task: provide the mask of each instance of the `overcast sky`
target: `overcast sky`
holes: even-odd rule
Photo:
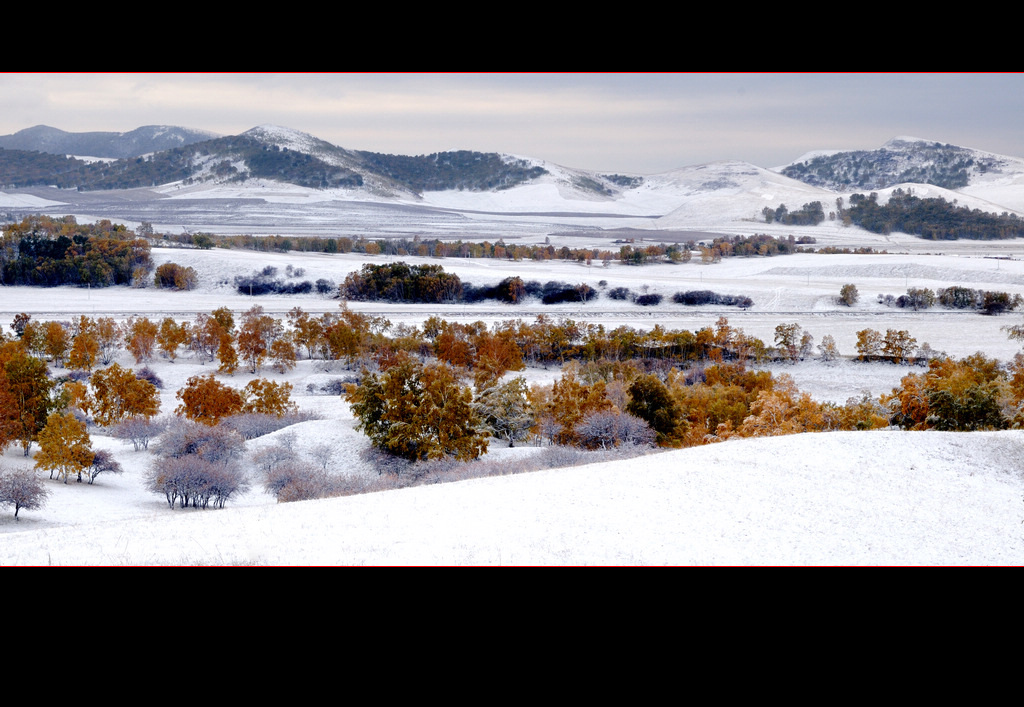
[[[1024,157],[1024,74],[423,74],[0,74],[0,135],[43,124],[69,131],[128,131],[143,125],[168,124],[234,135],[261,124],[276,124],[302,131],[346,148],[413,155],[458,149],[511,153],[544,159],[561,165],[609,172],[656,173],[692,164],[735,159],[768,168],[784,165],[815,149],[875,149],[894,136],[905,135]]]

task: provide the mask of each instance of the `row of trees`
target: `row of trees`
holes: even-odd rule
[[[112,224],[108,219],[92,224],[78,224],[72,216],[55,219],[44,216],[29,216],[19,223],[5,225],[0,233],[0,285],[24,285],[47,286],[70,285],[101,287],[145,283],[154,267],[150,254],[150,242],[137,236],[122,225]]]
[[[766,223],[776,222],[788,225],[818,225],[826,219],[822,203],[818,200],[803,205],[800,209],[790,212],[783,203],[774,210],[767,206],[761,210]]]
[[[284,321],[266,314],[261,306],[252,307],[238,317],[226,308],[198,314],[192,322],[167,317],[157,323],[145,317],[134,317],[121,324],[109,318],[92,319],[84,316],[72,322],[34,321],[28,314],[18,315],[12,327],[28,355],[84,372],[109,363],[124,349],[141,365],[160,355],[173,362],[184,350],[202,361],[219,361],[218,371],[229,375],[243,366],[254,375],[269,363],[280,373],[293,368],[301,357],[356,366],[403,351],[422,358],[431,354],[454,364],[488,369],[495,359],[541,365],[560,364],[568,360],[596,360],[600,358],[691,361],[716,357],[773,358],[778,353],[753,336],[722,336],[710,327],[697,331],[667,330],[659,325],[648,331],[623,326],[608,330],[604,326],[539,315],[534,321],[505,320],[488,329],[482,322],[458,324],[431,317],[420,327],[405,325],[392,326],[388,320],[351,311],[343,304],[339,312],[314,316],[295,306]]]
[[[906,294],[895,297],[891,295],[878,295],[878,301],[889,306],[912,309],[915,311],[927,309],[937,305],[950,309],[972,309],[987,315],[996,315],[1019,308],[1024,302],[1022,295],[999,291],[990,291],[957,286],[934,290],[927,288],[909,287]]]
[[[843,210],[844,221],[857,225],[871,232],[887,234],[895,230],[933,240],[952,240],[961,238],[982,239],[1004,239],[1024,236],[1024,221],[1015,214],[1004,212],[997,214],[958,206],[939,197],[927,198],[916,197],[911,191],[896,188],[885,205],[880,204],[876,193],[851,195],[849,208]]]
[[[817,431],[874,429],[894,425],[910,429],[968,430],[997,429],[1024,425],[1024,355],[1018,355],[1007,369],[978,353],[959,361],[940,356],[930,361],[927,373],[909,374],[893,392],[874,398],[866,394],[839,404],[816,401],[798,389],[788,376],[750,370],[738,362],[647,374],[636,362],[572,364],[554,384],[528,386],[518,377],[506,382],[490,381],[474,387],[464,384],[457,369],[442,363],[422,364],[406,359],[380,373],[367,373],[345,393],[359,425],[378,449],[410,461],[451,458],[463,460],[475,459],[487,449],[488,438],[507,440],[510,446],[531,436],[551,443],[593,449],[624,445],[692,446],[739,437],[769,436]]]
[[[236,248],[266,252],[287,252],[291,250],[331,254],[350,253],[404,257],[479,258],[519,261],[565,260],[590,265],[597,263],[607,266],[616,261],[631,265],[659,263],[687,263],[698,256],[701,263],[713,263],[727,257],[768,257],[814,250],[806,247],[816,242],[812,236],[780,237],[764,234],[755,234],[748,236],[719,236],[708,242],[698,242],[692,239],[684,243],[638,243],[632,238],[617,249],[556,247],[551,244],[507,244],[501,238],[497,241],[444,241],[439,239],[403,238],[372,239],[341,237],[314,237],[292,238],[278,235],[262,236],[242,235],[224,236],[204,234],[164,234],[161,238],[167,242],[203,248],[215,247]]]

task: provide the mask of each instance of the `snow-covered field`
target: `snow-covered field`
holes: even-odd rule
[[[7,564],[774,564],[1016,564],[1024,562],[1024,475],[1020,470],[1024,433],[834,433],[739,441],[586,466],[280,506],[257,485],[222,510],[169,510],[163,498],[144,489],[143,478],[151,455],[94,431],[93,446],[113,450],[126,470],[122,476],[101,475],[94,486],[46,482],[52,494],[43,510],[0,514],[0,563]],[[817,339],[832,333],[844,354],[850,354],[859,328],[906,328],[922,342],[957,356],[980,350],[1005,360],[1019,349],[998,327],[1021,320],[1018,314],[996,318],[936,311],[909,314],[875,303],[877,293],[902,294],[908,285],[936,287],[959,284],[1024,293],[1024,262],[917,254],[860,256],[805,255],[681,265],[586,267],[577,264],[428,259],[474,283],[495,282],[509,275],[642,288],[669,296],[677,290],[703,288],[753,297],[756,306],[745,312],[674,305],[645,308],[603,297],[586,305],[501,307],[494,304],[432,308],[353,304],[357,310],[383,312],[394,322],[417,322],[432,314],[463,319],[533,318],[539,312],[614,326],[688,328],[712,327],[719,316],[772,344],[775,324],[797,321]],[[336,310],[339,302],[314,296],[249,298],[232,292],[230,279],[270,264],[305,268],[304,278],[339,280],[366,261],[364,257],[156,249],[156,262],[172,261],[197,268],[202,286],[190,293],[115,288],[104,290],[5,288],[0,294],[0,324],[7,327],[16,312],[25,311],[42,320],[76,313],[189,317],[226,305],[238,314],[256,303],[281,316],[295,305],[312,312]],[[376,475],[358,456],[368,442],[352,429],[352,415],[340,398],[307,394],[307,385],[344,374],[304,361],[288,375],[260,373],[291,382],[301,409],[319,411],[323,417],[247,443],[251,451],[294,432],[301,450],[328,443],[333,449],[332,474]],[[842,401],[865,390],[875,395],[895,387],[907,368],[842,361],[831,366],[816,362],[776,367],[818,398]],[[213,370],[187,358],[152,365],[164,382],[162,410],[169,415],[188,376]],[[831,301],[845,282],[857,283],[863,301],[850,311]],[[32,465],[12,446],[2,456],[6,466]],[[527,370],[529,380],[551,380],[557,370]],[[240,371],[229,381],[240,387],[253,377]],[[493,444],[492,455],[510,453]]]
[[[962,433],[879,431],[740,440],[598,464],[279,506],[258,484],[220,511],[169,510],[163,498],[144,489],[143,477],[151,457],[94,430],[93,447],[113,450],[126,473],[100,476],[94,485],[46,483],[52,494],[42,510],[0,513],[0,564],[509,564],[1024,564],[1024,432]],[[455,194],[436,195],[428,206],[462,212],[431,222],[443,238],[493,237],[504,228],[510,240],[540,243],[548,232],[552,245],[613,247],[609,234],[587,228],[697,227],[728,233],[813,234],[821,245],[869,246],[890,251],[887,255],[805,255],[644,266],[402,258],[438,264],[473,284],[492,284],[510,275],[664,294],[662,305],[648,308],[603,297],[584,305],[485,305],[430,307],[352,304],[354,310],[385,314],[393,323],[416,323],[433,314],[470,321],[553,316],[617,326],[697,329],[714,325],[720,316],[771,345],[776,324],[797,322],[816,339],[832,334],[844,356],[852,356],[858,329],[905,329],[920,342],[957,357],[980,351],[1005,361],[1021,350],[1000,328],[1022,322],[1022,313],[993,317],[944,311],[908,312],[878,304],[878,295],[901,295],[910,287],[965,286],[1024,294],[1024,260],[989,257],[1024,257],[1020,241],[929,243],[904,235],[878,236],[828,223],[807,230],[756,224],[753,202],[716,220],[712,208],[695,201],[670,219],[654,193],[645,207],[607,218],[551,217],[560,206],[539,194],[497,194],[491,207],[515,212],[519,198],[539,215],[473,214]],[[0,325],[7,328],[16,313],[29,312],[37,319],[70,319],[74,314],[189,318],[225,305],[237,315],[257,303],[279,318],[296,305],[312,313],[337,310],[338,301],[314,296],[248,298],[233,291],[232,278],[270,265],[305,269],[301,279],[339,281],[364,263],[396,260],[388,257],[158,248],[153,259],[195,267],[201,287],[189,293],[115,288],[105,290],[0,288]],[[307,385],[345,374],[305,361],[284,377],[267,371],[260,374],[292,383],[298,405],[323,417],[247,443],[252,451],[294,432],[301,450],[325,444],[334,450],[330,471],[339,475],[376,475],[358,456],[368,441],[352,429],[352,415],[341,399],[307,393]],[[889,392],[910,369],[844,360],[833,365],[812,362],[775,367],[817,398],[842,402],[855,394]],[[187,358],[151,365],[164,382],[162,412],[171,415],[177,391],[189,376],[214,370]],[[750,296],[756,304],[748,310],[673,305],[672,293],[696,289]],[[273,210],[304,195],[284,188],[267,197],[266,212],[283,221],[293,212]],[[833,300],[847,282],[858,286],[861,302],[850,310]],[[388,222],[391,231],[422,232],[424,214],[410,211],[410,224]],[[0,459],[6,467],[32,466],[13,446]],[[611,213],[612,205],[571,205],[574,213]],[[491,455],[541,453],[540,447],[507,450],[493,444]],[[524,373],[530,381],[552,379],[558,371],[537,369]],[[812,197],[791,191],[777,197],[797,206]],[[300,232],[328,232],[309,215]],[[0,195],[0,206],[12,206],[27,196]],[[253,377],[241,371],[227,381],[240,387]],[[369,204],[360,217],[369,224],[378,208]],[[555,227],[576,226],[574,235],[560,235]],[[224,225],[211,231],[237,234]],[[127,353],[118,362],[133,365]]]

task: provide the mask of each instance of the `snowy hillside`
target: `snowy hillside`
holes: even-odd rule
[[[158,564],[445,565],[768,565],[781,564],[1018,565],[1024,563],[1024,482],[1017,461],[1024,450],[1024,433],[940,433],[870,432],[813,434],[737,441],[608,463],[278,506],[259,490],[250,492],[254,505],[214,511],[169,511],[161,498],[138,490],[135,470],[96,486],[62,489],[45,512],[26,513],[15,529],[13,518],[0,518],[0,565]],[[64,517],[59,525],[47,521],[60,511]],[[107,505],[121,509],[105,519]]]
[[[226,234],[336,235],[378,237],[419,235],[471,239],[523,238],[535,242],[555,233],[570,232],[613,239],[620,229],[651,231],[651,237],[685,231],[739,234],[763,233],[809,235],[830,246],[846,238],[854,247],[882,241],[859,229],[827,220],[815,227],[766,224],[761,211],[785,205],[792,211],[816,200],[828,215],[839,199],[870,190],[849,186],[839,189],[813,185],[782,175],[801,161],[772,171],[736,160],[686,166],[657,175],[611,175],[594,173],[516,155],[480,155],[544,173],[508,188],[416,190],[364,167],[370,153],[356,153],[291,129],[264,124],[243,134],[249,140],[314,158],[353,175],[362,174],[363,184],[314,189],[267,178],[217,177],[214,172],[225,165],[215,152],[198,159],[205,166],[198,178],[147,189],[132,189],[115,192],[63,190],[37,187],[0,191],[0,208],[14,216],[40,210],[52,216],[71,214],[82,220],[109,218],[135,225],[146,220],[164,232],[199,231]],[[894,188],[910,189],[919,197],[939,197],[962,206],[994,213],[1009,211],[1024,215],[1024,160],[909,138],[896,138],[878,151],[858,153],[817,152],[801,158],[809,165],[818,160],[844,160],[839,168],[826,165],[820,169],[860,170],[883,154],[892,174],[929,174],[939,167],[925,159],[933,153],[941,157],[943,168],[969,163],[969,185],[953,189],[908,181],[874,189],[883,204]],[[235,175],[246,172],[236,155],[231,163]]]

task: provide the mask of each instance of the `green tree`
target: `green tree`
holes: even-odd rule
[[[639,377],[634,381],[628,390],[630,400],[626,407],[627,412],[645,421],[657,436],[656,442],[660,445],[671,444],[676,436],[676,431],[680,421],[680,410],[666,385],[654,375],[647,374]]]
[[[507,440],[509,447],[514,447],[514,442],[528,438],[530,427],[535,424],[536,420],[528,395],[529,390],[523,377],[517,377],[508,382],[500,385],[493,382],[480,390],[477,397],[476,406],[484,423],[495,437]]]
[[[472,403],[472,390],[461,384],[455,370],[444,364],[422,365],[406,358],[382,374],[365,373],[359,385],[349,388],[346,397],[358,422],[358,429],[366,433],[376,447],[394,455],[413,461],[451,456],[463,461],[479,457],[487,448],[486,431]]]

